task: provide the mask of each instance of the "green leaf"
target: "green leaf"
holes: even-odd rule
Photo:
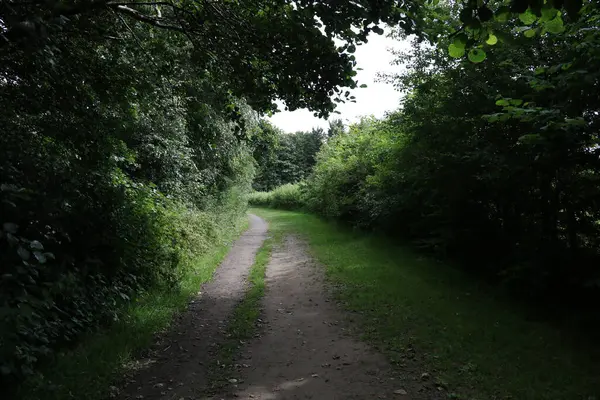
[[[560,68],[564,71],[565,71],[571,68],[572,67],[572,63],[570,62],[566,63],[561,64]],[[586,73],[588,72],[583,72]]]
[[[545,30],[551,33],[556,34],[562,33],[565,30],[563,21],[560,15],[557,15],[555,18],[545,23],[544,22],[544,26]]]
[[[44,254],[38,251],[34,251],[33,253],[35,258],[37,259],[39,263],[44,264],[47,260]]]
[[[565,121],[566,123],[571,125],[582,126],[586,125],[586,121],[581,117],[576,117],[578,118],[566,118]]]
[[[531,144],[540,143],[543,139],[540,134],[527,134],[522,136],[518,138],[518,143],[523,144]]]
[[[24,248],[20,246],[17,250],[17,254],[24,260],[28,260],[30,256],[30,252]]]
[[[529,9],[525,12],[520,14],[519,18],[523,24],[527,25],[531,25],[532,24],[537,20],[537,16]]]
[[[367,84],[362,84],[361,83],[360,88],[367,88]]]
[[[486,56],[486,54],[484,50],[478,49],[471,49],[468,54],[468,58],[471,62],[475,63],[479,63],[485,60]]]
[[[523,104],[523,100],[519,99],[510,99],[509,101],[510,105],[515,106],[519,106]]]
[[[509,106],[510,104],[509,100],[505,99],[498,99],[495,104],[498,106]]]
[[[44,248],[42,244],[38,241],[37,240],[33,240],[30,244],[30,248],[34,250],[43,250]]]
[[[462,47],[458,47],[453,43],[448,46],[449,55],[454,58],[460,58],[464,56],[465,54],[465,50],[464,46]]]
[[[6,236],[8,242],[10,246],[14,246],[18,244],[19,243],[19,239],[12,234],[11,233],[7,233]]]
[[[542,8],[540,22],[544,22],[552,20],[557,14],[558,10],[552,7],[544,7],[546,8]]]
[[[494,34],[490,33],[488,39],[487,38],[486,43],[489,45],[493,45],[497,44],[498,40],[498,39]]]
[[[348,53],[354,53],[356,50],[356,46],[353,44],[351,44],[348,48],[348,50],[347,48]]]
[[[546,69],[542,67],[537,67],[534,72],[535,75],[540,75],[544,73],[545,73]]]
[[[534,37],[536,34],[537,30],[535,29],[529,29],[525,31],[524,32],[525,37],[530,38]]]
[[[505,7],[501,7],[496,11],[494,19],[498,22],[502,22],[503,23],[508,21],[510,17],[510,11],[509,7],[503,6]]]
[[[466,34],[462,33],[462,34],[457,35],[454,39],[452,43],[453,44],[457,47],[460,48],[465,48],[466,45],[468,41],[468,38]]]

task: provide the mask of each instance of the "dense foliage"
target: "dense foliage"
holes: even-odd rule
[[[139,22],[184,36],[187,42],[194,45],[193,62],[198,71],[209,72],[216,82],[226,83],[229,91],[237,97],[244,97],[257,111],[275,110],[274,98],[284,100],[289,109],[307,107],[321,115],[326,115],[334,109],[335,101],[342,101],[350,97],[342,87],[357,87],[354,52],[357,44],[365,41],[370,32],[383,33],[380,23],[398,24],[407,32],[416,31],[421,20],[421,8],[418,1],[376,0],[362,0],[350,2],[342,0],[324,2],[311,0],[221,1],[182,0],[172,1],[64,0],[34,1],[6,0],[0,6],[3,51],[15,44],[25,46],[42,43],[49,44],[58,37],[67,34],[93,39],[120,40],[119,33],[127,29],[124,25]]]
[[[265,121],[261,121],[262,132],[268,132],[272,134],[266,137],[272,138],[265,152],[262,148],[257,153],[258,168],[256,178],[253,184],[254,189],[258,191],[268,191],[282,185],[296,183],[306,178],[312,170],[316,162],[316,156],[325,139],[325,132],[319,128],[314,128],[308,132],[299,131],[294,133],[288,134],[282,132]]]
[[[279,209],[296,210],[304,207],[305,203],[301,186],[303,184],[298,183],[294,184],[289,183],[277,187],[270,191],[257,191],[250,194],[248,199],[250,206],[275,208]]]
[[[307,107],[325,116],[345,97],[343,87],[356,87],[353,50],[371,31],[380,32],[379,21],[403,22],[406,30],[414,29],[419,11],[413,2],[399,8],[395,2],[363,1],[338,5],[312,1],[222,2],[179,1],[165,2],[94,0],[21,1],[9,0],[0,3],[0,228],[0,382],[8,393],[60,348],[73,344],[82,333],[119,318],[121,306],[142,290],[159,285],[176,285],[195,255],[213,245],[241,214],[254,172],[253,155],[259,157],[258,145],[269,145],[272,135],[258,123],[257,114],[273,111],[276,97],[284,100],[289,108]],[[299,153],[292,149],[294,166],[303,169],[284,179],[294,180],[303,177],[321,143],[309,132],[281,140],[284,146],[302,146],[310,151]]]
[[[181,40],[167,32],[153,31],[139,24],[122,31],[119,47],[110,46],[111,41],[91,42],[87,39],[56,38],[51,47],[2,54],[1,126],[0,189],[2,224],[0,298],[1,366],[3,379],[12,380],[31,373],[35,363],[92,326],[118,318],[119,307],[137,290],[157,284],[175,285],[190,251],[203,251],[200,242],[213,240],[217,227],[216,215],[240,214],[245,206],[229,193],[247,190],[253,173],[252,158],[240,134],[253,131],[254,117],[244,102],[234,100],[212,80],[193,77],[196,71],[189,59],[189,47],[167,47]],[[238,106],[241,114],[233,120],[227,104]],[[197,227],[184,224],[183,215],[202,223]],[[150,58],[146,52],[164,52],[164,57]],[[190,229],[204,229],[199,238]]]
[[[511,39],[490,51],[485,62],[477,63],[452,58],[446,50],[451,37],[437,47],[415,44],[408,54],[397,54],[398,62],[408,64],[407,72],[386,78],[407,94],[400,109],[382,120],[366,119],[350,127],[350,132],[327,142],[318,156],[318,162],[299,197],[304,206],[326,216],[342,219],[365,228],[377,229],[410,240],[421,248],[460,260],[475,271],[505,280],[529,296],[566,294],[563,304],[596,296],[600,285],[600,271],[597,267],[600,242],[598,188],[600,172],[598,134],[600,49],[599,12],[588,5],[586,16],[565,26],[564,32],[522,36],[522,27],[513,26]],[[452,23],[451,13],[446,10],[446,18]]]
[[[257,114],[276,111],[275,99],[282,99],[290,110],[306,107],[325,117],[334,111],[335,103],[353,100],[346,88],[357,88],[354,51],[370,32],[382,34],[381,22],[421,37],[440,37],[461,23],[440,23],[437,29],[423,29],[426,20],[421,2],[384,0],[326,1],[299,0],[233,1],[4,0],[0,4],[0,246],[0,383],[9,391],[57,349],[72,343],[84,332],[118,318],[120,307],[138,292],[156,285],[176,285],[192,255],[219,239],[219,231],[238,219],[254,173],[253,157],[259,159],[259,190],[305,178],[325,135],[320,131],[284,136],[258,121]],[[414,57],[415,70],[397,81],[411,93],[404,110],[386,122],[366,122],[347,136],[340,122],[333,123],[327,135],[329,141],[309,185],[310,203],[316,210],[371,226],[384,226],[451,253],[459,253],[470,240],[481,240],[483,229],[491,229],[490,253],[505,248],[512,261],[561,260],[559,256],[593,257],[596,239],[595,160],[598,41],[596,13],[586,11],[584,20],[574,18],[578,8],[565,1],[570,28],[558,37],[545,36],[549,23],[557,24],[561,1],[552,2],[555,7],[535,8],[534,0],[513,0],[509,15],[525,14],[522,5],[533,7],[525,25],[544,24],[534,39],[516,38],[496,53],[492,63],[478,67],[446,58],[445,51],[418,51]],[[460,8],[472,18],[460,20],[469,37],[447,38],[455,46],[481,55],[477,42],[490,32],[489,12],[469,0]],[[579,285],[593,276],[583,261],[576,274],[568,275]],[[553,270],[540,268],[546,281],[563,276]],[[459,191],[449,180],[457,177],[466,181]]]

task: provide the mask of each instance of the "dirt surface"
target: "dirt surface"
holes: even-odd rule
[[[324,287],[322,269],[311,261],[303,243],[294,237],[287,237],[281,247],[275,249],[267,269],[266,294],[263,300],[264,316],[267,327],[260,338],[255,339],[242,353],[238,364],[244,366],[235,378],[239,382],[231,386],[229,392],[213,398],[217,400],[225,398],[274,400],[291,399],[432,399],[438,397],[413,381],[422,379],[416,372],[402,377],[395,374],[382,355],[375,352],[364,343],[349,337],[342,321],[343,316],[335,304],[329,300]]]
[[[212,280],[203,286],[197,299],[192,302],[187,312],[180,316],[169,334],[161,339],[151,351],[148,358],[138,361],[137,372],[126,379],[128,383],[123,390],[120,399],[159,399],[163,400],[200,399],[207,384],[207,368],[210,363],[210,357],[223,337],[223,332],[226,327],[228,317],[238,302],[243,298],[247,284],[246,278],[257,251],[265,240],[267,232],[267,222],[256,216],[250,215],[250,227],[236,242],[216,272]]]
[[[294,237],[287,237],[280,246],[275,248],[267,268],[265,296],[262,300],[262,328],[258,335],[241,350],[234,371],[222,370],[230,384],[220,393],[209,398],[214,400],[239,399],[283,400],[288,399],[370,399],[430,400],[443,398],[442,394],[435,391],[431,382],[426,382],[418,370],[404,371],[401,375],[391,367],[382,355],[349,335],[344,323],[344,315],[334,302],[328,299],[323,277],[323,269],[312,261],[303,242]],[[211,358],[224,338],[227,320],[245,292],[247,274],[257,251],[266,237],[268,225],[258,217],[250,215],[251,227],[235,244],[210,283],[203,286],[201,296],[191,304],[189,311],[183,314],[171,333],[161,340],[148,359],[139,362],[140,370],[129,378],[129,383],[119,397],[123,399],[204,400],[209,386],[207,371],[211,364]]]

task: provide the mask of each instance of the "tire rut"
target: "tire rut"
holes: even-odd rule
[[[136,362],[136,372],[129,375],[119,398],[126,400],[133,399],[160,400],[199,399],[209,383],[207,374],[211,355],[218,348],[218,344],[222,342],[228,319],[236,305],[244,296],[247,286],[247,275],[257,252],[266,238],[267,232],[267,222],[254,215],[249,215],[250,227],[235,243],[215,273],[212,280],[202,286],[199,296],[190,303],[189,309],[178,318],[168,333],[153,346],[148,357]]]
[[[314,263],[308,255],[304,243],[292,236],[285,238],[283,245],[275,249],[267,268],[266,285],[266,294],[263,300],[264,318],[266,325],[261,337],[250,342],[237,362],[245,367],[238,370],[237,383],[228,388],[228,392],[211,398],[217,400],[226,398],[271,400],[306,399],[390,399],[409,400],[442,398],[441,394],[435,393],[417,382],[417,371],[406,371],[401,374],[394,370],[384,357],[362,342],[354,339],[344,327],[344,314],[327,296],[322,268]]]

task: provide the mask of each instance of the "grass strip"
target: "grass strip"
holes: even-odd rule
[[[463,271],[422,256],[381,236],[356,232],[305,213],[259,209],[251,211],[266,219],[273,235],[296,233],[308,241],[313,256],[323,265],[339,300],[355,319],[363,338],[381,350],[398,369],[399,375],[411,368],[419,373],[428,372],[431,377],[427,384],[435,382],[447,389],[447,397],[456,399],[585,400],[600,398],[599,351],[597,344],[586,341],[584,337],[543,319],[530,309],[512,300],[500,290],[474,278]]]
[[[269,237],[263,243],[256,255],[248,277],[249,288],[241,302],[236,306],[228,323],[226,331],[226,340],[220,344],[215,358],[209,370],[209,380],[211,384],[210,393],[217,392],[227,385],[230,379],[236,379],[234,376],[236,368],[234,364],[235,359],[244,343],[253,338],[258,330],[261,311],[261,301],[265,292],[265,275],[274,245],[280,242],[280,237]]]

